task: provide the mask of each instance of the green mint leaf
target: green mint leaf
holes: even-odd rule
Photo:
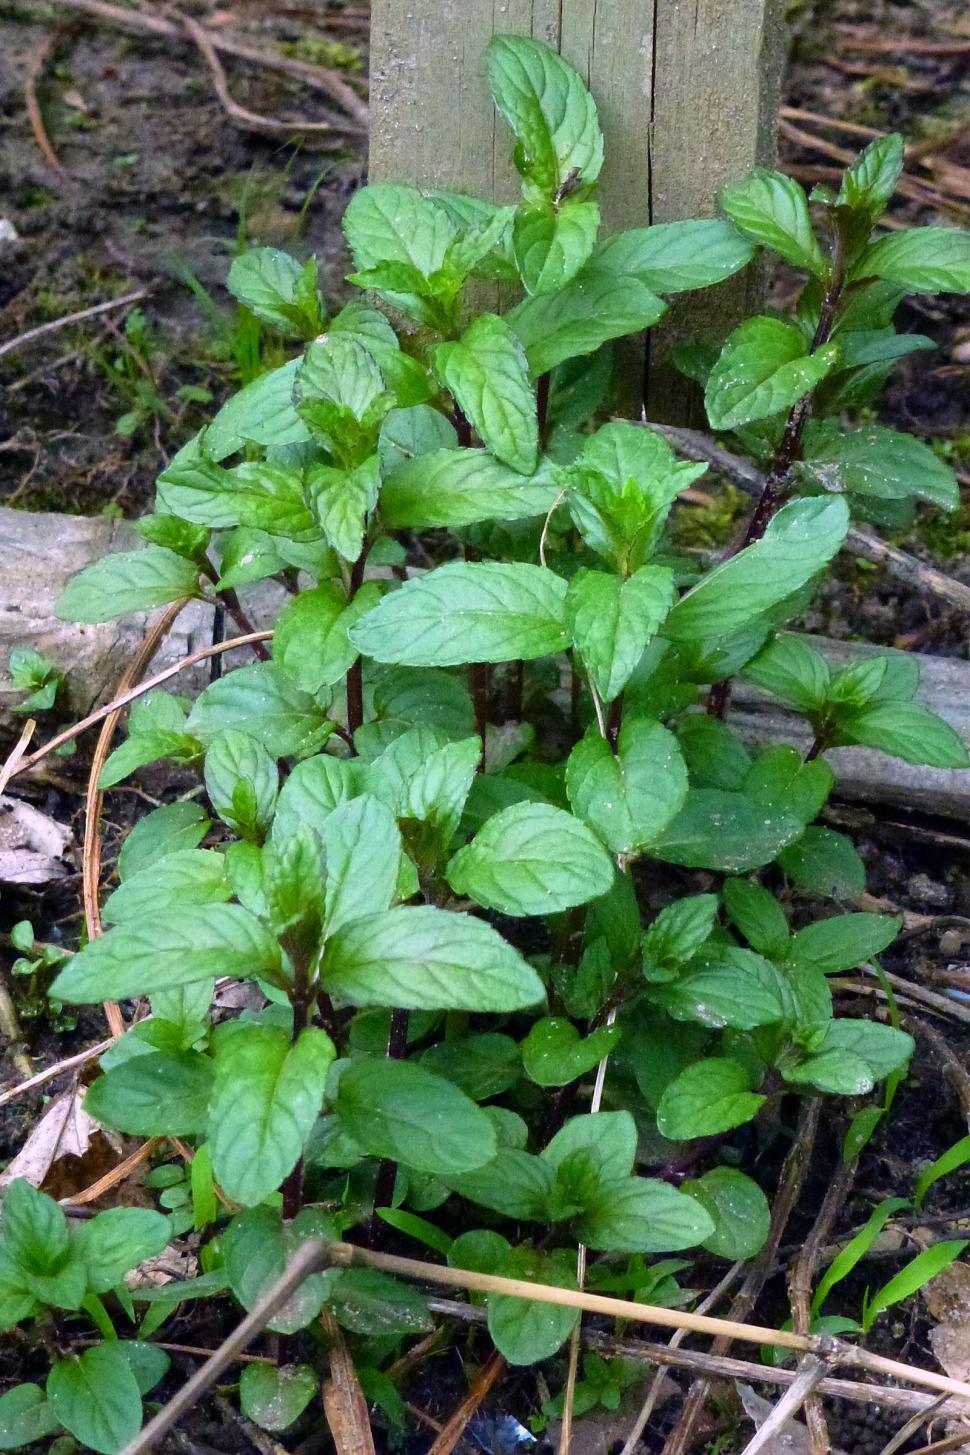
[[[525,291],[531,295],[556,292],[572,279],[587,262],[593,250],[600,221],[599,207],[593,202],[567,202],[558,207],[550,202],[525,203],[516,210],[512,236],[515,260]]]
[[[912,764],[927,764],[938,768],[963,769],[970,767],[970,754],[960,735],[942,718],[927,708],[915,702],[888,701],[874,703],[840,721],[838,742],[879,749]]]
[[[141,1395],[134,1375],[120,1343],[113,1341],[96,1345],[77,1356],[71,1356],[54,1364],[47,1381],[47,1395],[52,1415],[83,1445],[104,1455],[117,1455],[140,1431],[142,1419]]]
[[[708,940],[715,926],[718,908],[717,898],[714,894],[688,895],[663,908],[642,937],[643,963],[645,976],[651,983],[676,978],[677,969],[693,957]]]
[[[677,724],[677,738],[688,768],[692,785],[697,788],[715,788],[734,792],[742,789],[752,761],[737,732],[726,724],[704,713],[695,712],[684,715]]]
[[[420,455],[395,469],[385,482],[380,497],[382,522],[390,529],[437,527],[460,527],[488,520],[511,520],[547,514],[557,499],[560,489],[548,464],[541,460],[537,471],[528,477],[502,463],[497,457],[482,449],[442,449]]]
[[[475,563],[456,562],[441,566],[384,597],[379,606],[359,620],[350,630],[350,639],[361,652],[383,662],[417,666],[443,666],[474,662],[496,662],[553,655],[568,646],[565,618],[566,582],[549,570],[528,564],[491,562]]]
[[[349,922],[327,944],[322,970],[324,985],[330,992],[357,1005],[390,1005],[413,1009],[506,1012],[534,1006],[544,1000],[544,987],[533,969],[490,925],[471,916],[449,912],[429,906],[405,906]]]
[[[742,674],[762,689],[802,712],[818,712],[826,703],[831,674],[825,657],[796,634],[782,633],[775,637],[752,659],[742,668]]]
[[[573,811],[593,828],[613,853],[627,855],[644,848],[666,829],[684,804],[688,789],[688,773],[674,735],[660,724],[642,719],[630,719],[623,724],[615,753],[600,735],[591,731],[571,752],[566,769],[566,789]]]
[[[309,1365],[287,1365],[279,1367],[271,1364],[255,1363],[244,1366],[240,1374],[239,1391],[242,1413],[264,1430],[281,1431],[293,1424],[317,1393],[320,1380]]]
[[[476,1102],[487,1100],[508,1090],[521,1078],[522,1060],[518,1044],[509,1036],[492,1031],[463,1036],[459,1041],[439,1041],[422,1053],[421,1063],[429,1069],[451,1081]]]
[[[60,620],[97,624],[130,613],[147,610],[182,599],[201,596],[198,567],[193,562],[162,547],[148,546],[141,550],[108,556],[83,569],[69,581],[57,601],[55,611]]]
[[[371,353],[351,334],[331,332],[310,344],[296,374],[293,391],[297,410],[309,429],[342,464],[352,466],[366,458],[374,447],[381,421],[397,401],[385,388],[383,376]]]
[[[569,1337],[578,1319],[577,1310],[501,1295],[491,1295],[488,1300],[488,1331],[494,1345],[512,1365],[532,1364],[551,1357]],[[522,1247],[510,1250],[489,1270],[510,1277],[575,1289],[575,1257],[571,1250],[556,1249],[546,1252]]]
[[[827,974],[853,969],[884,951],[897,937],[902,923],[900,918],[859,912],[816,921],[796,933],[790,945],[790,957],[796,961],[807,960]]]
[[[106,789],[113,786],[141,767],[161,759],[171,759],[177,762],[191,762],[202,754],[202,744],[187,733],[149,730],[130,734],[127,740],[110,754],[99,777],[99,788]]]
[[[16,1449],[43,1439],[56,1431],[59,1422],[43,1390],[35,1384],[24,1383],[16,1386],[0,1397],[0,1450]]]
[[[846,491],[856,495],[893,500],[917,496],[947,510],[955,510],[959,504],[959,486],[952,468],[925,444],[912,436],[878,426],[845,432],[826,434],[819,440],[810,433],[804,460],[798,467],[799,474],[824,489]]]
[[[620,1028],[615,1026],[603,1026],[583,1039],[570,1021],[559,1018],[543,1018],[535,1023],[521,1046],[523,1064],[530,1079],[540,1086],[563,1086],[592,1070],[615,1046],[620,1038]]]
[[[230,398],[218,412],[203,434],[205,456],[217,462],[236,452],[247,442],[275,448],[308,442],[310,436],[306,426],[297,413],[293,401],[293,386],[300,359],[294,359],[262,375]],[[176,465],[191,450],[182,450],[171,464]]]
[[[234,729],[252,736],[272,757],[305,757],[324,742],[333,729],[314,698],[298,689],[274,662],[260,662],[249,666],[237,668],[207,687],[195,701],[187,723],[188,730],[207,744],[225,730]]]
[[[362,1335],[390,1335],[426,1332],[435,1326],[429,1313],[427,1301],[416,1289],[375,1269],[358,1268],[339,1271],[332,1285],[328,1302],[337,1322],[354,1333]]]
[[[643,566],[624,582],[608,573],[582,569],[571,579],[566,599],[566,610],[574,646],[579,652],[601,699],[609,703],[622,691],[640,660],[647,643],[658,631],[673,603],[673,575],[666,567]]]
[[[262,838],[272,818],[278,791],[278,773],[275,760],[257,740],[245,732],[230,728],[217,734],[211,741],[205,755],[204,776],[206,791],[213,808],[221,819],[245,838]]]
[[[171,853],[194,848],[204,837],[211,823],[199,804],[186,801],[164,806],[149,813],[135,824],[121,849],[118,862],[119,876],[122,882]]]
[[[319,534],[318,527],[304,499],[302,480],[298,471],[263,461],[249,461],[229,470],[208,460],[181,462],[176,458],[157,480],[157,499],[167,510],[189,521],[220,530],[243,526],[264,531],[273,536],[286,536],[296,540],[310,540]]]
[[[581,183],[592,183],[598,177],[603,158],[603,143],[595,103],[578,73],[547,44],[522,36],[502,35],[492,37],[487,50],[488,81],[495,105],[516,137],[515,166],[533,193],[550,198],[574,177]]]
[[[651,998],[663,1005],[675,1019],[693,1021],[718,1029],[728,1028],[749,1030],[783,1021],[785,1011],[782,981],[775,967],[762,957],[750,951],[726,945],[703,950],[686,968],[677,981],[651,989]]]
[[[537,378],[569,359],[592,353],[608,341],[651,327],[666,311],[664,303],[634,275],[615,271],[605,263],[601,265],[594,258],[558,292],[527,297],[506,315],[507,321],[524,348],[531,377]]]
[[[785,848],[778,856],[778,865],[794,886],[802,893],[824,898],[853,899],[864,891],[866,878],[865,866],[849,839],[829,829],[811,825],[796,842]]]
[[[799,1056],[793,1065],[782,1064],[781,1071],[786,1080],[797,1084],[808,1083],[823,1091],[852,1096],[866,1094],[879,1081],[906,1064],[913,1052],[913,1039],[906,1033],[876,1022],[842,1019],[826,1024],[816,1046]]]
[[[771,813],[751,797],[743,793],[701,788],[689,790],[683,807],[670,824],[650,845],[651,856],[688,868],[713,868],[734,873],[744,873],[767,864],[803,832],[803,821],[790,814],[779,812]]]
[[[715,1224],[715,1233],[702,1244],[710,1253],[733,1261],[754,1257],[766,1242],[770,1226],[770,1209],[767,1199],[758,1184],[742,1173],[731,1167],[714,1167],[697,1180],[687,1180],[682,1188],[708,1211]]]
[[[690,1196],[659,1180],[635,1177],[601,1183],[594,1203],[577,1222],[576,1231],[580,1239],[591,1248],[616,1252],[645,1253],[676,1251],[699,1244],[712,1235],[715,1229],[713,1221],[704,1207]]]
[[[349,802],[337,805],[329,816],[321,832],[326,868],[325,903],[325,929],[329,936],[348,922],[386,910],[394,897],[402,852],[401,836],[391,810],[375,797],[365,794]]]
[[[784,744],[776,744],[761,750],[746,776],[743,787],[745,793],[768,811],[792,816],[806,824],[816,817],[823,807],[834,785],[834,773],[821,758],[804,763],[796,750]]]
[[[695,1061],[672,1080],[661,1097],[657,1113],[657,1127],[665,1138],[678,1141],[719,1134],[752,1120],[767,1098],[752,1091],[749,1071],[736,1060],[713,1057]]]
[[[845,172],[837,199],[837,204],[861,210],[872,224],[882,216],[894,191],[903,166],[903,137],[896,132],[875,138]]]
[[[256,316],[285,332],[309,338],[319,333],[323,326],[323,309],[317,286],[317,260],[312,256],[303,266],[287,254],[277,249],[266,247],[247,250],[235,258],[230,268],[227,283],[228,290]]]
[[[207,527],[194,525],[173,515],[152,514],[142,517],[134,523],[139,534],[150,543],[171,550],[187,559],[201,563],[211,541],[211,532]]]
[[[276,1190],[297,1162],[322,1106],[327,1070],[335,1052],[329,1036],[313,1027],[303,1029],[294,1043],[285,1029],[278,1026],[229,1023],[226,1034],[215,1039],[215,1076],[209,1116],[209,1139],[214,1177],[230,1198],[244,1205],[255,1206]]]
[[[221,975],[252,977],[278,971],[281,963],[279,945],[254,916],[236,904],[186,905],[177,917],[166,911],[147,916],[139,922],[120,925],[84,946],[61,971],[51,987],[51,996],[74,1003],[94,1003],[105,1000],[122,1000]]]
[[[744,879],[727,879],[722,888],[727,916],[756,952],[771,958],[785,953],[789,945],[789,930],[786,916],[775,896],[758,884]]]
[[[538,430],[535,395],[529,380],[527,361],[521,344],[505,320],[486,312],[475,319],[458,342],[438,345],[435,351],[435,370],[443,385],[450,390],[467,419],[499,460],[526,475],[534,472],[538,454]]]
[[[720,197],[721,208],[738,228],[757,243],[768,247],[792,264],[806,269],[817,277],[825,278],[826,263],[812,228],[806,195],[802,187],[792,179],[778,172],[758,169],[725,188]]]
[[[718,219],[702,219],[661,224],[625,231],[601,244],[594,253],[594,263],[633,277],[657,294],[666,294],[708,287],[734,274],[746,265],[754,255],[755,248],[731,223]]]
[[[522,802],[489,818],[472,841],[453,856],[447,868],[447,880],[456,894],[469,896],[481,905],[508,914],[527,916],[549,914],[587,902],[610,889],[615,869],[600,841],[579,819],[550,805]]]
[[[307,492],[314,516],[332,548],[347,561],[355,561],[362,549],[367,517],[377,502],[380,486],[379,456],[373,454],[352,469],[341,469],[317,463],[307,471]]]
[[[273,643],[273,660],[299,689],[312,695],[340,681],[356,660],[358,654],[348,637],[349,627],[380,601],[380,589],[376,582],[365,582],[349,604],[341,588],[331,582],[324,582],[318,587],[303,591],[284,608],[276,622]]]
[[[169,1220],[161,1214],[147,1209],[120,1207],[98,1213],[93,1219],[80,1225],[75,1235],[75,1249],[86,1267],[89,1291],[98,1294],[105,1293],[122,1281],[125,1275],[144,1261],[163,1253],[172,1234]]]
[[[275,1209],[260,1205],[234,1216],[222,1236],[222,1249],[228,1281],[233,1293],[244,1308],[251,1311],[282,1274],[289,1262],[307,1238],[321,1236],[335,1241],[338,1236],[333,1220],[316,1208],[304,1208],[293,1220],[284,1223]],[[312,1274],[303,1281],[267,1326],[272,1331],[291,1335],[310,1324],[319,1314],[334,1279],[333,1271],[322,1274]]]
[[[878,277],[914,293],[970,292],[970,231],[944,227],[919,227],[889,234],[868,246],[853,270],[853,278]]]
[[[840,360],[838,344],[827,344],[810,354],[801,330],[768,316],[746,320],[729,336],[709,377],[705,392],[705,402],[710,424],[716,430],[732,429],[750,422],[768,418],[792,406],[826,377]]]
[[[387,480],[398,469],[412,459],[440,450],[449,451],[457,447],[457,434],[451,421],[438,410],[426,404],[419,404],[412,407],[391,410],[382,422],[378,446],[383,474]]]
[[[848,530],[849,514],[844,500],[837,498],[792,501],[774,516],[762,538],[709,572],[674,605],[664,624],[663,635],[676,642],[716,639],[773,607],[806,584],[837,554]]]
[[[14,1178],[6,1189],[4,1197],[2,1230],[4,1250],[29,1274],[43,1275],[56,1273],[69,1253],[69,1236],[65,1215],[59,1204],[23,1178]]]
[[[300,763],[290,772],[280,792],[271,832],[271,842],[276,846],[283,844],[304,824],[320,836],[329,816],[338,803],[346,802],[363,792],[363,765],[355,760],[339,759],[329,755],[318,755]]]
[[[153,1051],[149,1054],[136,1056],[108,1071],[92,1084],[85,1098],[85,1109],[97,1120],[129,1135],[152,1136],[164,1135],[189,1136],[203,1133],[206,1129],[213,1070],[210,1058],[191,1052],[176,1053]]]
[[[366,270],[383,262],[395,262],[410,265],[426,278],[443,267],[448,249],[457,233],[443,209],[436,207],[412,187],[380,183],[366,186],[355,193],[344,215],[343,229],[357,268]]]
[[[448,1187],[462,1197],[507,1217],[521,1220],[541,1222],[547,1220],[549,1201],[553,1194],[555,1180],[552,1170],[539,1158],[521,1149],[500,1146],[496,1156],[482,1167],[458,1176],[446,1172],[441,1175]]]
[[[363,1150],[373,1156],[393,1158],[420,1172],[451,1175],[483,1166],[496,1154],[495,1132],[488,1116],[452,1083],[417,1064],[380,1058],[364,1058],[352,1061],[341,1074],[334,1106],[341,1127]]]

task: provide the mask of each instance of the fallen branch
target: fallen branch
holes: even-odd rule
[[[769,1446],[818,1387],[825,1373],[825,1364],[813,1355],[806,1355],[801,1362],[796,1378],[772,1412],[756,1432],[753,1438],[745,1447],[741,1455],[755,1455]]]
[[[212,34],[212,44],[216,51],[248,61],[264,69],[276,70],[296,77],[306,85],[327,95],[355,120],[356,126],[333,125],[331,129],[336,135],[361,136],[366,133],[367,107],[347,81],[330,69],[257,48],[220,34]],[[62,10],[79,11],[133,32],[177,39],[188,39],[179,24],[147,9],[135,10],[97,0],[54,0],[56,7]]]
[[[376,1455],[367,1406],[343,1331],[329,1312],[321,1314],[321,1323],[329,1344],[330,1371],[322,1392],[323,1408],[338,1455]]]
[[[777,1259],[778,1249],[789,1219],[798,1202],[813,1154],[821,1107],[821,1097],[812,1097],[802,1101],[795,1136],[782,1168],[777,1193],[772,1206],[768,1235],[761,1249],[753,1261],[742,1286],[731,1305],[728,1316],[731,1321],[747,1320]],[[665,1443],[663,1455],[681,1455],[690,1444],[694,1427],[705,1405],[709,1392],[709,1381],[699,1381],[692,1386],[677,1424]],[[713,1344],[713,1354],[725,1354],[733,1341],[725,1328]]]
[[[450,1455],[461,1438],[469,1421],[473,1416],[506,1367],[506,1361],[498,1351],[494,1351],[478,1371],[467,1394],[458,1407],[442,1428],[429,1449],[426,1455]]]
[[[84,836],[82,854],[82,894],[86,933],[89,941],[98,938],[102,932],[99,898],[101,855],[99,825],[103,802],[103,792],[98,783],[123,709],[118,707],[105,718],[92,760],[86,796]],[[123,674],[116,688],[116,699],[137,684],[162,640],[190,598],[185,598],[170,605],[154,622],[138,652]],[[115,1038],[124,1034],[126,1025],[118,1004],[107,1002],[104,1007],[110,1030]]]
[[[24,81],[25,108],[35,140],[48,165],[61,181],[73,187],[78,184],[68,174],[59,159],[48,136],[37,94],[37,86],[46,64],[62,36],[60,30],[54,30],[43,36],[30,55],[26,69]]]
[[[211,36],[200,23],[187,13],[172,11],[199,51],[209,70],[217,97],[229,120],[242,129],[270,135],[289,135],[293,133],[324,133],[334,136],[334,126],[329,122],[313,122],[302,119],[286,120],[266,117],[251,111],[234,100],[229,90],[228,81]]]
[[[709,1378],[738,1379],[757,1384],[788,1386],[796,1377],[796,1371],[782,1366],[760,1364],[730,1356],[713,1354],[644,1340],[620,1338],[603,1330],[583,1327],[582,1344],[607,1358],[622,1358],[675,1369],[680,1368]],[[890,1411],[929,1414],[939,1413],[949,1419],[966,1417],[956,1401],[946,1399],[940,1406],[939,1398],[897,1386],[827,1376],[818,1387],[818,1394],[864,1404],[873,1404]],[[429,1309],[449,1320],[467,1323],[486,1324],[488,1312],[483,1308],[432,1295],[428,1300]]]
[[[603,1315],[614,1320],[629,1320],[733,1339],[814,1354],[830,1362],[858,1368],[960,1397],[970,1405],[970,1384],[848,1346],[831,1339],[780,1330],[571,1289],[443,1266],[313,1237],[307,1240],[266,1294],[213,1355],[124,1450],[121,1455],[145,1455],[203,1395],[219,1375],[249,1345],[308,1276],[329,1267],[368,1267],[417,1281],[524,1299]],[[817,1119],[817,1098],[811,1102]]]
[[[0,358],[41,336],[105,313],[135,303],[148,296],[152,290],[143,288],[122,296],[62,317],[29,330],[12,339],[0,344]]]
[[[273,630],[263,630],[228,639],[191,653],[87,716],[79,722],[61,732],[15,766],[7,781],[32,767],[65,743],[71,741],[87,730],[179,673],[208,658],[244,646],[272,639]]]
[[[109,1037],[84,1051],[67,1058],[31,1076],[14,1086],[0,1093],[0,1108],[46,1084],[60,1075],[83,1066],[96,1059],[114,1043],[114,1037]]]
[[[888,575],[963,612],[970,612],[970,587],[948,576],[896,547],[890,545],[863,527],[851,525],[843,545],[849,553],[884,567]],[[652,423],[651,428],[664,435],[686,458],[707,463],[748,494],[758,498],[763,491],[764,476],[752,463],[727,451],[702,432]]]
[[[664,1369],[661,1364],[652,1380],[646,1397],[619,1455],[632,1455],[638,1445],[659,1397],[665,1376]],[[739,1274],[742,1264],[738,1261],[730,1268],[725,1276],[697,1307],[697,1312],[705,1313],[715,1306]],[[667,1346],[669,1351],[677,1350],[689,1331],[679,1329],[674,1332]]]

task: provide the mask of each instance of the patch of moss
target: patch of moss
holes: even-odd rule
[[[712,495],[710,505],[683,505],[672,514],[670,525],[671,542],[677,549],[716,549],[728,544],[733,537],[740,522],[750,511],[751,503],[747,495],[728,482],[724,482]]]
[[[343,70],[350,74],[358,73],[363,67],[363,58],[358,47],[342,42],[314,35],[304,35],[294,42],[285,44],[282,48],[286,54],[295,59],[301,60],[327,68]]]

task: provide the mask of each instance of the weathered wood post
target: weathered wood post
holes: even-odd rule
[[[508,132],[493,110],[485,80],[485,46],[494,32],[530,34],[555,46],[583,75],[597,100],[607,152],[598,192],[606,231],[713,214],[719,187],[751,167],[772,162],[784,46],[782,0],[372,0],[370,176],[374,179],[407,181],[423,187],[450,187],[500,201],[518,197]],[[673,337],[687,330],[719,339],[749,306],[760,285],[753,268],[695,300],[675,299],[669,320],[652,335],[645,394],[651,418],[683,418],[688,406],[683,384],[673,382],[663,360]]]

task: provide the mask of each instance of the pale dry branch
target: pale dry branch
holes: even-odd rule
[[[0,344],[0,359],[8,354],[39,337],[108,312],[137,302],[149,296],[151,289],[141,288],[118,298],[109,300],[38,326]]]

